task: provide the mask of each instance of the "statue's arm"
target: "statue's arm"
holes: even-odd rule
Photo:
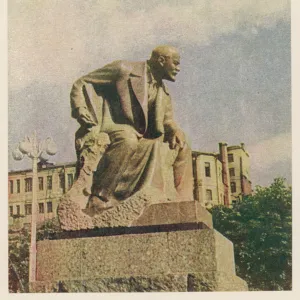
[[[180,129],[174,120],[172,104],[170,97],[168,97],[165,113],[164,120],[164,125],[166,138],[170,145],[170,148],[173,149],[178,145],[182,149],[185,143],[185,136],[184,132]]]
[[[71,106],[72,114],[71,112],[72,117],[78,119],[80,115],[87,109],[87,105],[85,97],[85,85],[89,83],[95,86],[113,85],[120,78],[121,70],[121,61],[117,61],[112,63],[94,71],[82,77],[75,82],[72,87],[70,95]]]
[[[179,129],[175,121],[174,120],[173,109],[171,99],[168,95],[167,100],[167,102],[165,107],[164,124],[165,133],[169,135],[171,135],[173,134]]]

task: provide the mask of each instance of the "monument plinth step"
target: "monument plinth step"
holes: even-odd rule
[[[152,276],[136,276],[112,278],[98,278],[87,280],[64,280],[53,282],[36,282],[31,285],[31,290],[35,292],[46,293],[51,293],[55,292],[62,293],[77,293],[96,292],[100,293],[107,292],[199,292],[222,291],[247,291],[247,285],[245,281],[234,275],[230,275],[220,272],[203,272],[201,273],[182,274],[176,275],[171,274]]]
[[[141,215],[137,220],[132,223],[132,226],[147,226],[158,225],[185,224],[200,223],[204,224],[209,228],[213,228],[212,217],[210,213],[197,201],[185,201],[183,202],[177,202],[159,203],[150,205],[144,209]]]
[[[228,286],[233,287],[236,280],[241,280],[236,277],[232,243],[214,229],[197,229],[195,230],[186,230],[150,233],[106,236],[83,238],[39,241],[37,245],[37,281],[35,285],[38,291],[46,288],[50,284],[62,284],[68,292],[82,291],[86,285],[95,283],[98,291],[109,292],[118,291],[115,284],[121,280],[124,291],[134,291],[133,285],[146,284],[151,285],[154,281],[156,286],[167,284],[169,276],[176,278],[181,282],[176,288],[173,284],[167,291],[177,291],[182,289],[182,284],[189,278],[190,289],[203,290],[203,282],[209,282],[208,286],[212,287],[216,290],[228,290]],[[161,288],[153,288],[153,291],[157,291]],[[142,287],[137,287],[137,292]],[[246,284],[244,282],[239,289]]]
[[[37,243],[37,281],[30,287],[36,292],[109,292],[170,291],[198,291],[247,290],[247,284],[235,275],[235,270],[233,246],[231,242],[212,228],[212,218],[209,212],[197,202],[193,201],[173,202],[158,203],[147,205],[129,226],[116,226],[97,228],[86,230],[66,231],[55,235],[52,240],[42,240]]]

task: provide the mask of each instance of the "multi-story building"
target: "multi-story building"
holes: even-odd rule
[[[228,147],[226,143],[219,143],[219,153],[212,153],[193,151],[194,192],[194,197],[196,201],[200,201],[204,206],[209,207],[220,204],[228,206],[240,199],[244,195],[251,194],[252,190],[249,174],[250,163],[249,160],[249,155],[246,151],[243,142],[241,145]]]
[[[238,146],[229,146],[225,143],[219,143],[219,153],[213,153],[193,151],[194,198],[208,208],[214,205],[224,205],[229,206],[243,195],[250,194],[252,191],[249,176],[249,155],[246,151],[243,143]],[[37,190],[38,208],[38,217],[37,222],[42,222],[56,216],[56,211],[58,202],[62,195],[68,191],[72,185],[76,171],[76,164],[72,163],[61,165],[57,165],[40,163],[38,167],[38,186]],[[32,202],[32,170],[25,170],[21,171],[13,171],[9,172],[9,225],[19,227],[31,222]]]
[[[222,170],[223,170],[222,164],[218,157],[219,156],[215,153],[199,152],[193,151],[193,162],[194,184],[194,200],[199,201],[204,205],[213,205],[224,204],[225,191],[224,187]]]
[[[248,195],[252,193],[252,189],[249,172],[250,167],[250,163],[249,154],[245,151],[245,146],[242,142],[239,146],[231,146],[227,148],[228,154],[228,166],[230,182],[231,198],[231,202],[235,201],[239,199],[241,195]]]
[[[38,185],[37,190],[38,212],[37,222],[39,223],[56,216],[56,211],[59,199],[72,186],[75,174],[75,163],[73,163],[62,165],[58,165],[39,163],[38,166]],[[9,225],[11,226],[20,227],[31,222],[32,204],[32,170],[24,170],[22,171],[13,171],[9,172],[8,190],[9,192]]]

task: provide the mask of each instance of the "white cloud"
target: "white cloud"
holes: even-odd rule
[[[259,26],[273,26],[278,20],[289,20],[289,1],[277,0],[227,0],[159,1],[153,0],[146,3],[141,1],[93,0],[79,1],[67,0],[61,1],[57,0],[29,1],[14,0],[9,2],[9,45],[10,81],[11,87],[25,86],[34,80],[49,82],[61,82],[70,83],[78,76],[84,73],[91,68],[98,67],[111,60],[120,58],[135,59],[138,53],[140,59],[145,59],[152,47],[162,43],[173,43],[183,48],[206,43],[216,36],[234,32],[241,27],[249,28],[249,35]]]
[[[249,152],[251,161],[251,167],[257,171],[260,170],[265,170],[277,163],[286,161],[291,160],[292,150],[292,140],[291,133],[283,133],[269,139],[261,141],[257,144],[247,146],[247,151]]]

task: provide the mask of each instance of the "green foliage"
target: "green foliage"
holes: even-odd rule
[[[268,187],[257,187],[255,193],[251,196],[245,197],[231,208],[220,206],[214,207],[210,210],[213,216],[214,228],[220,232],[234,243],[235,251],[235,258],[238,276],[246,280],[251,290],[291,290],[292,286],[292,194],[291,187],[286,186],[284,178],[276,178],[272,184]]]
[[[62,232],[62,230],[61,230],[58,218],[54,218],[44,222],[38,229],[37,227],[37,241],[47,239],[52,239],[58,233]]]
[[[30,235],[27,229],[23,228],[23,229],[16,233],[10,233],[9,238],[9,292],[29,292],[28,280],[29,272],[29,255]]]
[[[30,231],[24,227],[17,232],[10,232],[9,235],[9,292],[25,293],[29,293],[29,258],[30,236]],[[37,230],[37,240],[46,239],[50,238],[57,233],[61,231],[57,217],[54,219],[48,220],[41,225]]]

